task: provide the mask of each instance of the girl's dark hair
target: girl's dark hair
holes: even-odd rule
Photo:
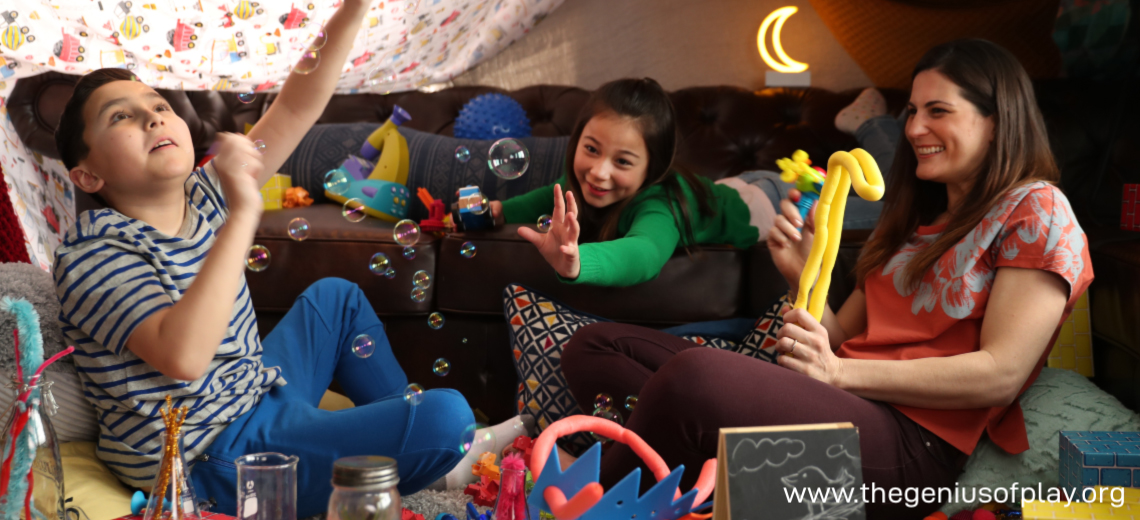
[[[83,113],[86,103],[94,92],[102,86],[115,81],[138,81],[137,77],[128,70],[116,68],[102,68],[91,72],[81,77],[63,111],[55,133],[55,138],[57,149],[65,166],[69,171],[88,156],[90,149],[83,139],[85,124]]]
[[[932,245],[910,259],[903,270],[906,287],[915,289],[932,265],[948,250],[965,237],[1010,190],[1035,181],[1055,183],[1059,180],[1059,172],[1050,149],[1045,124],[1036,102],[1033,86],[1024,69],[1011,53],[994,43],[980,39],[965,39],[939,45],[927,52],[915,67],[911,80],[923,71],[937,71],[960,88],[960,94],[974,106],[982,116],[993,117],[993,140],[970,191],[955,210],[945,230]],[[928,225],[948,209],[947,185],[916,177],[917,161],[913,148],[904,142],[898,146],[886,189],[882,214],[873,236],[864,247],[855,269],[860,285],[874,269],[887,263],[921,225]]]
[[[610,113],[633,120],[641,131],[649,156],[645,180],[634,195],[602,210],[601,214],[595,214],[600,220],[595,229],[591,229],[594,220],[587,214],[583,220],[583,238],[603,241],[615,238],[622,211],[634,198],[655,185],[663,185],[668,200],[677,203],[669,205],[681,234],[682,244],[687,247],[696,244],[692,227],[693,216],[679,181],[683,178],[694,194],[701,214],[710,216],[717,212],[711,201],[712,194],[708,187],[687,170],[673,165],[680,139],[675,108],[663,88],[653,78],[616,80],[605,84],[593,92],[582,109],[569,140],[566,157],[566,168],[569,187],[579,203],[579,211],[592,213],[596,210],[584,202],[581,186],[574,171],[574,159],[582,133],[587,123],[598,114]]]

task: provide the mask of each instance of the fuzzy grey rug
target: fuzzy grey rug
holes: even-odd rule
[[[30,264],[22,263],[0,263],[0,297],[22,298],[31,303],[39,315],[45,359],[66,348],[66,342],[57,320],[60,312],[60,305],[57,299],[53,278],[50,274]],[[8,313],[0,313],[0,373],[14,372],[15,364],[13,333],[15,326],[15,317]],[[75,370],[69,355],[48,367],[48,371],[62,372]]]
[[[442,491],[425,490],[402,498],[403,507],[409,510],[422,515],[425,520],[434,520],[440,513],[448,513],[461,520],[466,520],[466,505],[469,501],[470,497],[461,490]],[[304,520],[324,520],[326,515],[318,515]],[[479,513],[484,513],[492,508],[478,507]]]

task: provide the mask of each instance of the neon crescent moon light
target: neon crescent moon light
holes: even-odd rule
[[[797,12],[798,8],[794,6],[786,6],[778,9],[769,14],[762,22],[757,35],[757,45],[762,58],[769,67],[778,72],[785,73],[798,73],[808,70],[808,65],[792,59],[784,50],[781,43],[781,33],[782,27],[788,18]],[[772,30],[772,46],[779,60],[775,59],[768,51],[766,44],[766,36],[770,26]]]

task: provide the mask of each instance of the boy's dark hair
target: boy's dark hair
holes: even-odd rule
[[[83,113],[87,101],[96,90],[102,86],[115,81],[138,81],[138,77],[128,70],[116,68],[102,68],[91,72],[81,77],[63,111],[55,132],[55,138],[57,149],[68,172],[87,156],[90,149],[83,139],[85,124]]]
[[[668,95],[657,81],[650,78],[636,79],[620,79],[606,83],[593,92],[581,111],[568,143],[566,165],[568,185],[578,201],[584,201],[581,187],[574,172],[574,159],[584,127],[593,117],[608,112],[637,121],[649,155],[646,178],[634,195],[603,210],[602,220],[594,230],[598,236],[589,236],[586,230],[591,227],[588,214],[596,211],[588,205],[580,202],[580,212],[587,217],[583,223],[583,235],[587,241],[605,241],[615,238],[622,211],[639,194],[656,185],[663,185],[675,220],[681,233],[681,244],[687,248],[697,244],[692,224],[694,220],[693,209],[706,216],[716,215],[712,192],[692,173],[674,162],[680,139],[676,111]],[[690,208],[682,189],[680,182],[688,183],[698,204],[698,208]]]

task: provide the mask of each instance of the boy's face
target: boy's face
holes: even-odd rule
[[[151,88],[138,81],[114,81],[99,88],[91,95],[83,109],[85,124],[83,139],[91,152],[71,172],[72,178],[81,189],[90,193],[99,192],[114,206],[115,199],[127,195],[149,195],[169,184],[180,186],[194,166],[194,152],[189,130],[185,122],[172,110],[167,101]]]

